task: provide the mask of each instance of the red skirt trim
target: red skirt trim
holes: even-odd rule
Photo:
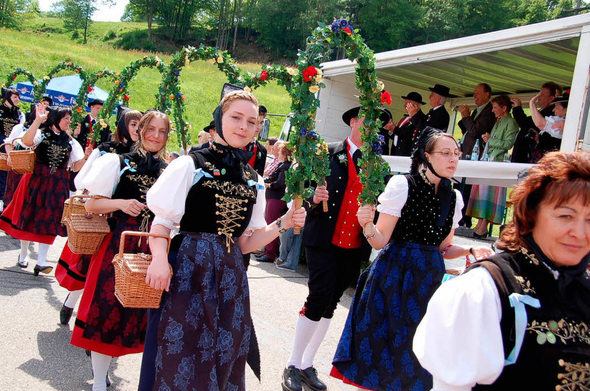
[[[81,254],[76,254],[71,251],[67,241],[61,254],[57,265],[55,269],[55,276],[60,286],[61,286],[69,291],[76,291],[84,288],[86,276],[81,274],[76,267],[81,257]]]
[[[339,379],[346,384],[348,384],[357,387],[361,389],[368,390],[372,391],[372,390],[365,387],[359,385],[351,381],[343,375],[334,367],[332,367],[332,369],[330,373],[330,376]]]
[[[114,357],[118,357],[129,354],[139,353],[143,353],[143,345],[135,348],[130,348],[111,344],[84,338],[83,334],[91,303],[94,297],[97,286],[97,282],[100,272],[103,258],[104,258],[113,234],[109,233],[104,239],[98,252],[93,255],[90,264],[82,297],[79,306],[76,320],[71,339],[71,344],[78,347]]]
[[[30,173],[24,173],[11,201],[5,209],[0,217],[0,229],[2,230],[12,237],[21,240],[30,241],[52,245],[56,237],[57,236],[39,234],[23,231],[17,228],[17,225],[20,221],[20,217],[22,212],[24,199],[32,174]]]

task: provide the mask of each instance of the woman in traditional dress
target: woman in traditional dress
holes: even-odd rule
[[[590,385],[590,193],[590,152],[550,152],[534,167],[529,170],[528,175],[511,193],[514,210],[513,219],[502,233],[496,244],[503,252],[476,264],[464,274],[444,284],[434,293],[414,338],[413,349],[421,364],[433,375],[435,391],[503,390],[529,390],[542,391],[565,390],[588,390]]]
[[[236,91],[226,95],[214,113],[217,134],[210,148],[195,151],[172,162],[148,194],[148,206],[156,215],[151,233],[167,235],[176,223],[180,223],[181,241],[178,251],[172,249],[170,254],[176,254],[176,268],[171,281],[165,239],[150,238],[153,259],[147,273],[146,281],[154,288],[170,290],[163,300],[155,361],[155,385],[144,389],[169,390],[244,390],[246,360],[253,331],[250,313],[248,282],[242,253],[248,253],[265,245],[285,230],[295,225],[302,226],[305,220],[305,209],[291,210],[268,226],[264,219],[265,192],[262,179],[247,163],[252,154],[241,149],[251,141],[256,130],[258,107],[257,99],[250,92]],[[151,369],[143,366],[142,377],[151,375]]]
[[[119,250],[120,237],[123,231],[148,231],[153,216],[144,204],[147,191],[160,175],[166,165],[162,158],[170,129],[170,123],[166,114],[156,111],[150,111],[142,117],[139,124],[140,134],[140,141],[133,152],[121,155],[113,153],[107,153],[96,160],[80,185],[90,194],[98,197],[86,201],[85,207],[88,212],[101,214],[112,213],[110,221],[111,233],[106,236],[99,250],[92,257],[71,340],[71,344],[91,351],[94,381],[93,391],[106,389],[106,376],[112,357],[142,352],[146,325],[146,309],[124,308],[114,296],[114,268],[112,264],[113,257]],[[147,240],[130,236],[125,245],[126,252],[147,252]]]
[[[30,241],[39,243],[37,263],[33,274],[48,273],[54,268],[46,264],[49,247],[54,241],[56,236],[66,236],[66,228],[60,223],[65,200],[69,197],[68,185],[69,177],[68,166],[73,171],[78,171],[84,163],[85,157],[81,146],[67,132],[70,122],[71,110],[67,108],[49,108],[49,114],[44,105],[36,105],[36,118],[23,136],[22,142],[26,147],[36,146],[35,151],[36,157],[34,171],[23,175],[11,201],[0,217],[0,228],[13,237],[21,240],[21,250],[18,261],[19,266],[26,268],[28,264],[28,246]]]
[[[7,89],[2,86],[0,101],[0,144],[13,141],[9,137],[14,127],[18,124],[22,124],[26,121],[18,106],[20,102],[20,95],[17,89]],[[0,211],[9,203],[4,200],[4,193],[8,175],[10,175],[10,171],[0,171],[0,196],[1,204]],[[1,147],[0,152],[8,152],[10,148]]]
[[[69,293],[60,311],[60,324],[68,324],[73,312],[75,306],[82,294],[91,257],[91,255],[85,255],[75,254],[71,251],[67,242],[66,242],[59,259],[55,272],[56,279],[60,285],[69,291]],[[114,153],[120,155],[130,152],[133,145],[139,138],[138,127],[142,115],[139,111],[122,108],[118,114],[117,129],[110,141],[99,144],[90,154],[86,162],[74,180],[77,190],[83,191],[83,180],[90,171],[93,163],[101,156],[107,153]]]
[[[497,224],[501,224],[503,220],[506,204],[507,188],[498,186],[478,185],[473,185],[471,191],[470,197],[466,211],[466,215],[479,219],[477,224],[474,228],[473,234],[475,238],[481,239],[487,237],[488,233],[488,223]],[[518,123],[510,114],[512,104],[508,95],[501,95],[492,99],[492,110],[497,120],[490,133],[483,134],[482,138],[487,144],[482,160],[487,157],[488,161],[500,162],[505,160],[505,157],[513,146],[519,129]]]
[[[412,338],[419,321],[426,310],[428,299],[441,282],[445,271],[443,255],[447,258],[456,258],[472,254],[479,258],[484,254],[491,254],[491,249],[454,246],[448,248],[461,218],[462,198],[460,193],[451,189],[450,178],[454,175],[460,155],[459,147],[451,135],[440,132],[432,128],[426,128],[419,141],[417,150],[413,156],[411,174],[393,176],[378,199],[379,218],[376,225],[373,224],[375,212],[374,206],[367,205],[360,207],[357,216],[366,238],[373,248],[382,250],[374,262],[361,275],[347,320],[333,362],[332,376],[366,389],[377,390],[429,390],[432,384],[431,376],[421,368],[411,350]]]

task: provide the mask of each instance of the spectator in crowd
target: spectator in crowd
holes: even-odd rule
[[[199,134],[199,144],[195,146],[192,146],[189,152],[192,152],[200,149],[209,147],[214,139],[215,134],[216,134],[214,121],[211,121],[208,125],[204,127],[202,131]],[[201,142],[201,133],[205,132],[209,135],[207,141],[205,141]]]
[[[297,271],[302,243],[303,235],[303,228],[299,234],[295,234],[294,229],[291,228],[280,235],[280,241],[279,256],[275,261],[276,268],[292,271]],[[287,208],[291,208],[293,200],[287,204]]]
[[[450,121],[450,116],[444,105],[447,98],[451,97],[450,91],[449,87],[439,84],[435,84],[435,86],[428,89],[432,92],[429,97],[429,102],[432,107],[430,111],[427,114],[427,118],[426,125],[446,132]]]
[[[489,102],[492,93],[490,85],[481,82],[474,90],[473,96],[476,107],[470,114],[468,105],[463,105],[458,108],[463,118],[458,123],[463,135],[461,142],[461,150],[463,159],[470,159],[474,147],[478,142],[480,154],[476,160],[483,154],[483,141],[480,137],[485,133],[489,133],[496,122],[492,110],[492,106]],[[471,185],[465,185],[462,194],[464,203],[463,218],[460,222],[460,226],[471,227],[471,219],[466,213],[466,208],[469,202],[469,197],[471,193]]]
[[[281,145],[285,145],[285,142],[281,141],[276,141],[272,144],[271,139],[276,139],[274,136],[267,141],[267,147],[270,152],[267,156],[267,163],[265,167],[264,173],[264,177],[268,177],[278,166],[281,163],[277,155],[277,151]]]
[[[411,156],[412,148],[426,124],[427,117],[421,110],[420,105],[426,104],[422,100],[422,96],[416,92],[411,92],[406,96],[401,96],[404,100],[404,109],[408,115],[402,118],[396,127],[393,132],[395,149],[395,153],[391,153],[398,156]]]
[[[538,141],[540,129],[535,125],[531,116],[526,116],[522,107],[521,99],[512,96],[511,101],[513,105],[512,114],[518,124],[520,129],[517,135],[512,153],[511,161],[518,163],[531,163],[533,160],[533,153],[536,148]],[[536,102],[540,108],[540,115],[547,118],[553,114],[553,102],[556,96],[561,95],[561,87],[555,83],[550,81],[543,84],[540,91]]]
[[[539,98],[539,94],[532,98],[529,104],[532,118],[536,127],[541,129],[538,136],[539,141],[532,155],[532,162],[535,163],[547,152],[555,150],[559,150],[561,143],[569,98],[569,92],[563,95],[555,98],[553,110],[554,115],[545,117],[540,113],[536,107],[536,103]]]
[[[199,145],[208,144],[211,138],[209,134],[206,130],[203,130],[199,132],[198,137]]]
[[[174,160],[178,158],[180,156],[178,152],[172,151],[174,152],[171,152],[167,153],[166,159],[166,163],[169,164]]]
[[[588,329],[590,322],[590,282],[588,274],[590,254],[590,152],[550,152],[537,165],[530,169],[526,178],[511,193],[514,210],[513,220],[500,235],[497,246],[502,252],[476,264],[466,273],[441,285],[429,302],[426,314],[418,326],[413,342],[413,350],[421,365],[433,375],[433,391],[506,390],[587,390],[589,385],[590,345]]]
[[[383,121],[382,126],[378,132],[383,136],[383,144],[382,148],[383,152],[383,155],[389,155],[393,154],[393,147],[391,144],[392,139],[394,130],[396,126],[391,113],[388,109],[382,109],[385,114],[389,117],[387,121]]]
[[[265,106],[261,105],[259,109],[260,114],[258,120],[260,129],[258,132],[257,137],[258,137],[263,140],[267,140],[270,126],[270,120],[267,119],[267,109]],[[267,127],[265,124],[268,123]]]
[[[287,210],[286,203],[282,198],[284,197],[286,188],[285,175],[291,164],[290,159],[291,155],[291,151],[287,145],[282,142],[277,149],[277,155],[276,159],[279,161],[279,165],[272,172],[269,176],[264,178],[265,186],[266,190],[265,195],[266,199],[265,220],[269,225],[282,215]],[[265,246],[264,252],[261,256],[257,256],[256,259],[261,262],[274,262],[279,254],[279,238],[277,237]]]
[[[472,185],[469,204],[465,212],[470,216],[480,219],[474,230],[474,237],[479,238],[483,238],[487,237],[488,227],[488,222],[495,224],[501,224],[503,219],[506,202],[506,193],[507,189],[503,187],[482,185]],[[482,138],[487,144],[484,150],[484,159],[487,155],[489,161],[503,161],[508,152],[512,147],[518,130],[518,124],[510,114],[511,106],[510,98],[506,95],[501,95],[492,99],[492,110],[497,120],[490,133],[484,133]]]

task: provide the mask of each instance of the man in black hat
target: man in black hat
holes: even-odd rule
[[[215,122],[211,121],[208,125],[203,128],[203,131],[209,133],[209,141],[202,143],[199,144],[190,148],[189,153],[198,150],[205,148],[207,148],[213,143],[215,136],[216,131],[215,126]]]
[[[84,118],[80,124],[79,131],[77,128],[74,132],[74,137],[84,149],[88,144],[88,137],[93,131],[93,126],[95,126],[98,119],[98,115],[104,106],[104,102],[99,99],[91,100],[88,105],[90,109],[90,113]],[[107,127],[101,130],[98,143],[110,141],[111,137],[110,128],[107,123]]]
[[[326,178],[327,186],[316,186],[315,195],[305,202],[308,212],[303,240],[309,272],[308,288],[309,294],[299,315],[296,327],[292,353],[283,374],[283,391],[302,391],[302,383],[312,390],[326,390],[326,385],[318,379],[317,372],[313,366],[314,357],[327,332],[336,307],[344,291],[347,287],[355,284],[358,278],[361,263],[368,260],[371,248],[363,235],[356,216],[359,205],[357,199],[362,190],[358,174],[362,143],[360,129],[365,118],[358,118],[360,106],[344,112],[342,119],[351,128],[350,135],[344,141],[328,144],[331,174]],[[321,204],[323,200],[328,202],[328,211],[324,212]],[[389,117],[384,112],[379,118],[385,123]]]
[[[447,98],[452,97],[449,87],[439,84],[435,84],[435,86],[428,89],[432,92],[429,97],[429,102],[432,107],[430,111],[427,114],[427,118],[426,125],[446,132],[450,121],[450,116],[444,105]]]
[[[395,150],[392,149],[392,154],[399,156],[410,156],[413,148],[426,124],[427,118],[425,114],[421,110],[420,105],[426,104],[422,100],[422,96],[416,92],[411,92],[406,96],[401,96],[404,101],[404,109],[407,114],[399,122],[393,132],[393,135]]]

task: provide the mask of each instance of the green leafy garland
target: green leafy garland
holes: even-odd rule
[[[20,75],[24,75],[34,86],[34,90],[38,83],[34,76],[30,71],[17,67],[13,72],[9,73],[5,83],[4,82],[3,87],[6,87],[15,82],[16,78]]]

